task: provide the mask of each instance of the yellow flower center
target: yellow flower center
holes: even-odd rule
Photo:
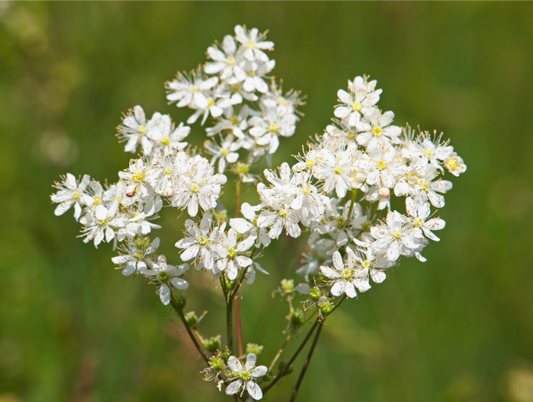
[[[314,167],[315,163],[312,159],[306,159],[306,167],[311,169],[312,168]]]
[[[369,269],[373,266],[372,265],[370,261],[365,261],[362,263],[362,267],[365,269]]]
[[[170,138],[168,136],[164,136],[161,140],[161,143],[164,145],[168,145],[170,142]]]
[[[269,131],[272,133],[275,133],[278,129],[278,125],[275,123],[270,123],[269,127]]]
[[[208,103],[208,107],[210,107],[214,105],[215,103],[214,99],[211,97],[210,97],[207,99]]]
[[[233,248],[229,248],[227,251],[227,258],[231,259],[235,258],[236,254],[236,250]]]
[[[393,238],[397,240],[401,239],[401,234],[398,230],[394,232],[392,236],[393,236]]]
[[[146,134],[146,127],[144,125],[140,125],[137,127],[137,131],[139,135],[143,135]]]
[[[415,226],[418,226],[419,227],[423,225],[424,221],[420,218],[415,218],[417,219],[414,219],[413,224],[414,222]]]
[[[307,186],[303,188],[303,192],[305,196],[306,194],[306,196],[310,194],[311,193],[311,189],[310,186]]]
[[[434,151],[430,149],[426,149],[425,152],[425,156],[429,158],[433,157],[435,155]]]
[[[140,183],[142,182],[144,178],[144,174],[141,172],[135,172],[137,173],[133,174],[132,179],[136,182]]]
[[[350,280],[352,278],[353,274],[352,270],[351,270],[347,268],[343,270],[341,274],[343,279],[346,280]]]
[[[352,105],[353,112],[354,111],[360,111],[362,107],[361,103],[357,102],[359,101],[354,101]]]
[[[284,209],[280,209],[278,213],[281,218],[283,218],[287,216],[287,211]]]
[[[201,236],[198,241],[199,244],[203,246],[207,244],[208,240],[205,236]]]
[[[174,170],[170,167],[165,167],[164,171],[166,175],[167,174],[168,175],[172,173],[173,171]]]
[[[81,197],[80,193],[78,192],[80,191],[74,191],[72,194],[72,198],[77,201],[79,201]]]
[[[278,97],[277,100],[278,105],[285,105],[286,103],[286,99],[283,97]]]
[[[386,168],[387,167],[387,163],[382,160],[380,160],[377,165],[377,168],[380,170],[382,170]]]
[[[198,185],[194,184],[190,187],[191,192],[196,193],[200,190],[199,189]]]
[[[341,166],[337,166],[334,170],[334,173],[338,175],[342,174],[343,170]]]
[[[199,91],[199,89],[196,85],[192,84],[189,88],[189,89],[191,93],[195,93]]]
[[[350,140],[354,140],[355,138],[355,134],[351,129],[347,134],[347,138]]]
[[[93,197],[94,203],[94,205],[100,205],[102,202],[102,200],[100,196],[96,195]]]
[[[447,167],[452,171],[457,169],[457,165],[458,161],[456,158],[450,158],[446,163]]]
[[[234,56],[230,55],[227,58],[227,64],[231,66],[234,66],[236,64],[236,60]]]
[[[381,127],[377,126],[372,129],[372,131],[373,135],[377,137],[381,136],[383,133],[383,131]]]
[[[225,157],[229,154],[229,150],[228,150],[224,148],[222,148],[221,151],[221,155]]]

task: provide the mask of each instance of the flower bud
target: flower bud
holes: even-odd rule
[[[305,320],[305,316],[303,311],[299,309],[298,309],[291,311],[289,318],[290,322],[293,326],[297,327],[303,324]]]
[[[222,358],[218,357],[213,357],[209,362],[210,367],[214,370],[217,371],[218,371],[222,370],[224,366],[224,362]]]
[[[189,311],[185,316],[185,320],[188,326],[193,326],[197,324],[198,322],[198,318],[194,311]]]
[[[231,356],[231,352],[229,350],[227,346],[226,346],[220,355],[220,357],[225,361],[223,362],[227,362],[230,356]]]
[[[330,314],[333,310],[333,305],[329,300],[325,300],[320,306],[320,311],[322,315],[326,315]]]
[[[294,280],[290,279],[282,279],[281,282],[281,287],[284,292],[292,292],[294,289]]]
[[[322,295],[322,294],[319,288],[315,286],[311,289],[309,294],[311,299],[314,301],[318,301]]]
[[[174,189],[173,189],[170,187],[166,187],[163,192],[164,196],[168,198],[170,198],[174,196]]]
[[[215,209],[214,213],[213,214],[214,219],[219,222],[225,222],[227,219],[227,210],[221,210]]]
[[[213,352],[219,349],[221,344],[221,337],[219,334],[218,336],[209,338],[210,339],[203,340],[203,344],[206,349],[210,352]]]
[[[390,196],[390,190],[388,188],[384,187],[378,190],[378,192],[381,198],[389,198]]]
[[[253,354],[258,355],[262,352],[264,346],[252,343],[248,343],[246,347],[246,354],[253,353]]]

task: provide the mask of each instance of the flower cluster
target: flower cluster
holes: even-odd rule
[[[238,25],[234,36],[228,35],[224,37],[223,41],[208,48],[207,53],[210,60],[206,65],[188,74],[178,73],[176,79],[167,83],[167,99],[180,107],[186,107],[195,110],[186,123],[192,124],[201,116],[203,125],[209,116],[216,118],[216,125],[206,129],[207,137],[216,137],[206,142],[205,147],[208,153],[212,155],[211,162],[213,166],[218,160],[218,171],[222,174],[227,164],[235,164],[240,158],[249,164],[264,156],[268,157],[278,149],[280,137],[289,137],[293,135],[298,118],[296,107],[301,103],[298,92],[290,91],[285,94],[268,75],[275,66],[275,60],[270,60],[265,51],[273,50],[274,43],[265,40],[265,34],[260,34],[256,28],[249,31]],[[241,149],[245,151],[245,155],[238,155]]]
[[[185,141],[192,129],[183,123],[175,125],[170,117],[157,112],[148,120],[142,106],[136,106],[125,114],[118,128],[118,139],[125,143],[124,152],[139,153],[119,175],[117,183],[104,185],[86,175],[78,181],[70,172],[55,185],[58,191],[50,197],[57,205],[55,215],[62,215],[73,206],[75,219],[82,224],[84,241],[93,243],[112,242],[119,252],[112,260],[126,276],[142,276],[154,285],[162,303],[174,307],[189,330],[200,321],[186,318],[183,308],[189,283],[185,276],[200,270],[207,270],[220,282],[229,318],[242,283],[253,284],[257,271],[267,274],[258,262],[259,257],[283,232],[293,238],[308,234],[308,246],[303,265],[295,271],[305,277],[305,282],[295,286],[293,279],[285,280],[276,292],[288,299],[290,309],[288,338],[306,322],[308,310],[317,315],[317,325],[337,308],[343,300],[369,290],[371,284],[385,281],[387,270],[399,264],[404,256],[426,261],[421,253],[430,241],[440,241],[433,232],[444,228],[445,222],[434,214],[445,205],[444,194],[452,188],[452,183],[442,177],[448,172],[457,177],[466,171],[466,165],[442,136],[393,124],[394,112],[380,110],[378,104],[382,91],[375,80],[359,76],[348,82],[348,90],[339,90],[332,123],[303,150],[292,165],[284,161],[276,170],[265,169],[283,137],[293,136],[299,117],[296,107],[302,104],[298,91],[284,93],[269,75],[276,63],[266,55],[275,45],[256,29],[235,26],[235,32],[207,49],[208,63],[189,73],[178,73],[175,79],[166,83],[168,101],[193,110],[186,124],[207,124],[203,149],[194,149]],[[196,332],[188,332],[207,364],[206,380],[218,379],[218,387],[226,386],[226,394],[242,396],[245,391],[256,401],[262,398],[261,381],[269,381],[266,366],[255,367],[258,345],[247,353],[245,366],[233,355],[232,321],[227,319],[228,344],[222,349],[219,336],[205,340]],[[164,205],[187,212],[183,236],[174,243],[184,264],[170,266],[165,256],[157,252],[160,241],[148,237],[152,230],[160,227],[153,222]],[[236,217],[229,218],[221,199],[228,177],[236,182]],[[256,205],[240,201],[240,188],[246,184],[253,184],[261,201]],[[305,298],[302,309],[292,306],[295,293]],[[278,378],[286,374],[288,366],[277,370]],[[196,336],[211,355],[205,355]],[[268,367],[273,367],[281,352]]]

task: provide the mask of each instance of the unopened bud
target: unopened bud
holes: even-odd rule
[[[309,294],[311,299],[315,301],[318,301],[322,295],[322,294],[319,288],[315,286],[311,289]]]
[[[290,314],[289,319],[292,325],[297,327],[303,324],[305,320],[305,316],[303,311],[299,309],[295,309],[297,310],[293,310]]]
[[[294,280],[290,279],[282,279],[281,282],[281,287],[284,292],[292,292],[294,289]]]
[[[381,198],[389,198],[390,196],[390,190],[388,188],[384,187],[378,190],[378,192]]]
[[[227,220],[227,210],[215,210],[214,214],[213,215],[214,219],[219,222],[223,222]]]
[[[172,187],[168,187],[164,189],[163,194],[164,192],[165,197],[170,198],[174,196],[174,189],[170,188]]]
[[[259,355],[262,351],[264,346],[252,343],[248,343],[246,347],[246,352],[247,354],[252,353],[256,355]]]
[[[188,326],[193,326],[197,324],[198,322],[198,318],[194,311],[190,311],[192,312],[188,312],[185,316],[185,320]]]
[[[325,300],[320,306],[320,311],[323,315],[327,315],[331,313],[333,310],[333,305],[329,300]]]
[[[213,352],[219,349],[221,344],[221,337],[219,334],[218,336],[209,338],[210,339],[204,340],[203,339],[203,344],[206,349],[210,352]]]
[[[214,370],[217,371],[218,371],[222,370],[224,366],[224,361],[222,358],[218,357],[213,357],[209,362],[210,367]]]

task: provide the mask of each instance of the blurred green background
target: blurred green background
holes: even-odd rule
[[[533,3],[383,3],[236,3],[1,2],[0,11],[0,402],[199,401],[230,400],[201,378],[202,367],[179,322],[141,279],[125,278],[113,268],[111,246],[103,244],[98,250],[76,238],[79,229],[70,212],[56,219],[49,198],[54,180],[66,172],[114,181],[130,159],[114,136],[122,112],[140,103],[149,115],[157,110],[181,122],[189,113],[167,104],[163,84],[179,71],[190,70],[205,61],[206,48],[241,24],[266,30],[276,45],[274,75],[308,96],[296,136],[284,141],[274,165],[297,153],[310,134],[320,133],[331,119],[337,91],[357,75],[369,74],[384,90],[379,107],[396,112],[395,122],[443,132],[468,165],[467,173],[455,181],[440,216],[448,222],[439,244],[431,244],[424,253],[429,262],[408,261],[384,283],[346,305],[329,320],[298,399],[302,401],[336,400],[355,401],[533,401],[533,134]],[[271,276],[259,276],[255,285],[244,290],[242,305],[246,342],[269,343],[258,362],[269,361],[281,343],[285,305],[269,296],[284,275],[283,263],[299,264],[294,244],[278,243],[275,256],[262,260]],[[210,279],[196,279],[188,305],[198,312],[209,310],[202,328],[211,336],[222,323],[218,294]],[[179,261],[173,244],[180,236],[175,211],[165,210],[160,235],[170,260]],[[292,374],[266,400],[287,400],[296,376]],[[199,144],[204,140],[197,125],[190,136]]]

